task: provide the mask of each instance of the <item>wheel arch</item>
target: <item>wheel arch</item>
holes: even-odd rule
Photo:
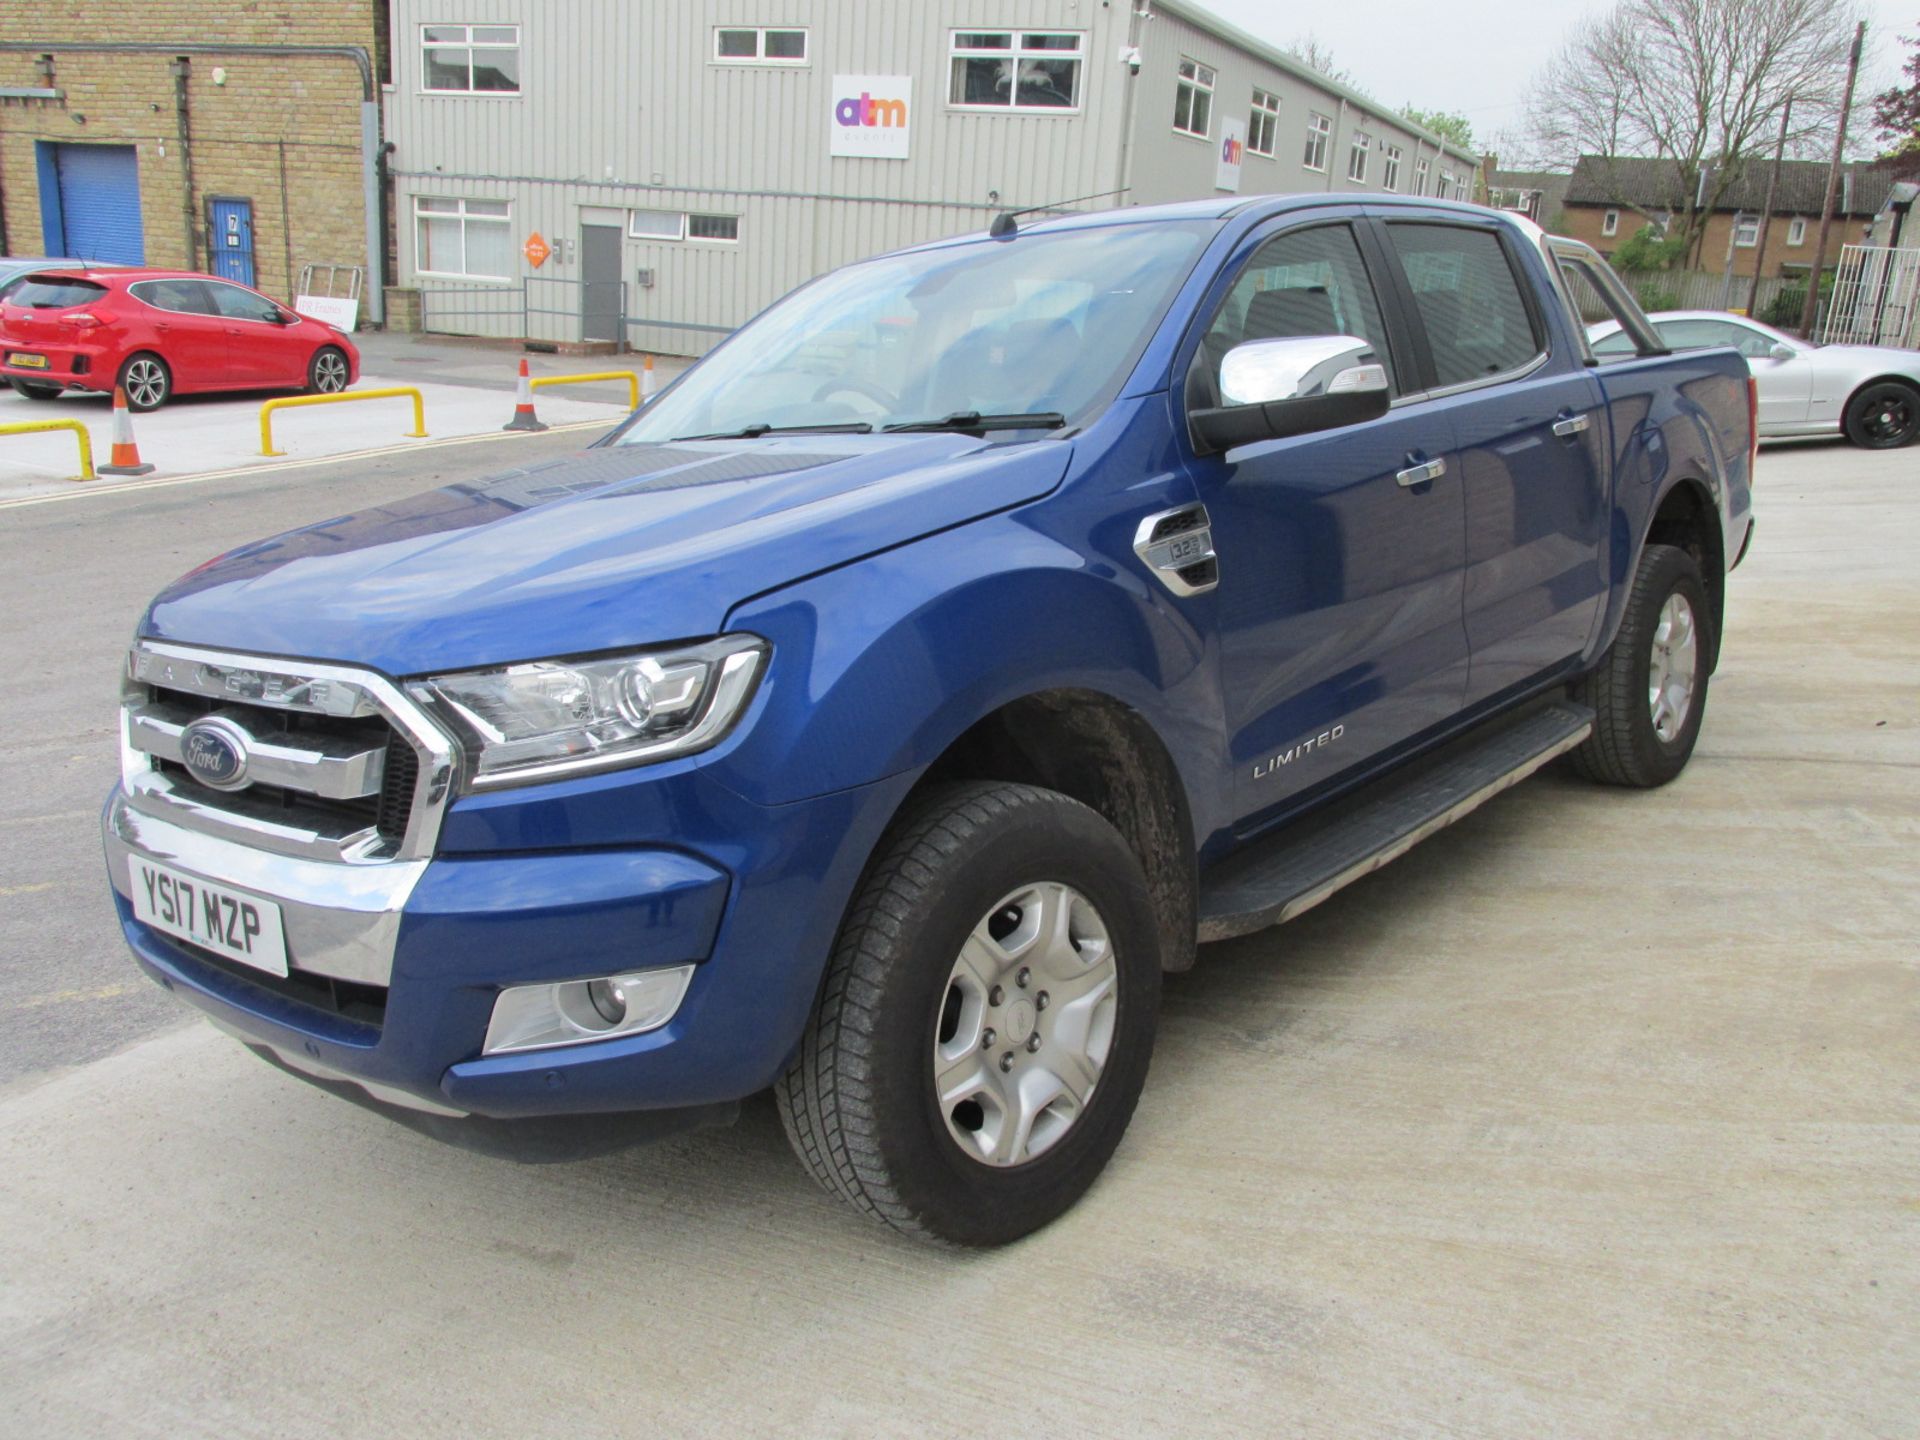
[[[1712,645],[1708,662],[1709,672],[1717,666],[1725,605],[1727,559],[1724,529],[1717,503],[1706,483],[1695,475],[1682,475],[1674,479],[1653,508],[1640,548],[1659,543],[1676,547],[1691,555],[1699,567],[1709,601]]]

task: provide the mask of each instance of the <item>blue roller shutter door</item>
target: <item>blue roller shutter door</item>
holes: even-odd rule
[[[63,253],[82,259],[136,265],[146,263],[136,153],[133,146],[59,144],[55,158],[65,247]]]

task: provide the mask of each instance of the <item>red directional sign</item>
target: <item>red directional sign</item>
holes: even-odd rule
[[[523,249],[526,259],[536,268],[540,268],[551,255],[551,248],[540,233],[536,231],[529,236]]]

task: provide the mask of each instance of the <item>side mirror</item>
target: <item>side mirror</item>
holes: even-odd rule
[[[1340,335],[1253,340],[1235,346],[1222,361],[1219,387],[1223,404],[1217,408],[1193,410],[1189,418],[1196,444],[1211,454],[1259,441],[1334,429],[1372,419],[1387,413],[1391,399],[1387,374],[1369,341],[1353,336]]]
[[[1797,352],[1789,346],[1777,342],[1770,347],[1768,354],[1769,358],[1776,360],[1788,360],[1796,358]]]

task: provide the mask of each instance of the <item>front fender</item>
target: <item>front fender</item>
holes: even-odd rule
[[[1072,688],[1105,694],[1140,714],[1163,741],[1178,771],[1200,834],[1218,826],[1216,786],[1206,779],[1226,773],[1218,725],[1217,673],[1207,641],[1136,573],[1111,560],[1091,558],[1037,528],[1030,509],[994,516],[796,584],[741,606],[728,625],[770,638],[775,654],[754,728],[712,776],[758,804],[780,804],[926,767],[975,722],[1014,700],[1045,690]]]

